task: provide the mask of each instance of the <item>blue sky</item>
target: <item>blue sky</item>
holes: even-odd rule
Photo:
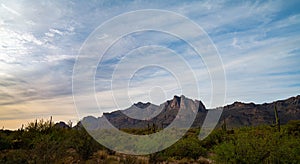
[[[300,1],[174,1],[170,2],[152,1],[28,1],[0,1],[0,126],[14,129],[20,127],[20,125],[36,118],[47,118],[52,115],[55,120],[78,120],[72,97],[72,76],[73,66],[81,46],[87,38],[99,25],[117,15],[136,10],[147,9],[158,9],[171,11],[185,16],[203,28],[215,45],[221,57],[226,74],[227,83],[225,105],[237,101],[261,103],[298,95],[300,90],[300,69],[299,65],[300,57]],[[199,79],[200,96],[190,94],[189,89],[182,94],[194,99],[201,99],[206,106],[210,107],[210,99],[211,85],[208,72],[201,58],[195,56],[193,51],[184,41],[165,34],[148,31],[125,36],[112,47],[98,68],[96,76],[96,89],[98,98],[108,112],[114,107],[108,99],[112,74],[117,63],[123,61],[123,72],[117,72],[114,86],[117,93],[122,90],[122,75],[127,72],[124,68],[129,68],[138,60],[137,56],[145,49],[134,51],[123,60],[123,56],[118,56],[121,52],[144,45],[150,45],[154,44],[174,50],[179,56],[168,52],[164,55],[148,56],[151,61],[158,64],[181,65],[183,59],[189,63]],[[171,99],[174,94],[181,94],[180,86],[170,72],[156,66],[150,66],[137,70],[130,82],[128,94],[131,98],[122,99],[123,93],[117,96],[121,106],[128,106],[131,102],[142,101],[150,101],[149,92],[165,90],[165,95],[160,95],[151,101],[156,103],[163,102],[167,99]],[[152,54],[164,53],[164,48],[157,48]],[[183,65],[177,69],[185,69]],[[126,23],[120,26],[126,27]]]

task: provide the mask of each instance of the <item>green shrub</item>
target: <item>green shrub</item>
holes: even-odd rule
[[[292,120],[288,122],[286,126],[286,130],[288,134],[293,135],[298,135],[299,137],[300,133],[300,120]]]
[[[9,149],[12,148],[12,142],[8,137],[7,135],[1,132],[0,133],[0,151],[3,150]]]
[[[13,164],[20,163],[24,164],[29,163],[30,157],[30,152],[29,152],[25,150],[20,149],[18,150],[13,150],[5,151],[0,153],[0,163]]]
[[[268,128],[257,127],[255,128],[243,128],[237,131],[234,136],[230,138],[222,143],[217,145],[213,148],[213,152],[216,154],[214,157],[217,162],[224,163],[297,163],[300,159],[299,155],[300,153],[300,143],[298,137],[291,136],[285,133],[275,132]]]

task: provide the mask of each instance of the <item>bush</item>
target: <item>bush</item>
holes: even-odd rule
[[[151,155],[150,156],[150,163],[160,162],[161,161],[165,161],[173,159],[180,160],[185,158],[186,159],[193,159],[197,160],[200,156],[205,156],[207,155],[207,151],[206,149],[202,147],[201,142],[196,136],[197,135],[191,135],[183,138],[176,142],[175,144],[168,148],[160,152],[155,153]]]
[[[72,143],[71,147],[74,148],[79,155],[83,160],[87,160],[88,159],[98,150],[103,149],[103,146],[102,146],[97,142],[87,133],[85,129],[81,129],[77,130],[72,130],[72,136],[71,143]]]
[[[288,122],[286,126],[287,133],[291,135],[298,135],[299,137],[300,133],[300,120],[292,120]]]
[[[8,137],[7,135],[2,132],[0,132],[0,152],[1,150],[10,149],[12,146],[12,142]]]
[[[215,146],[213,152],[217,155],[214,157],[217,162],[224,163],[297,163],[300,159],[299,155],[300,153],[300,144],[297,137],[286,135],[288,134],[277,132],[273,132],[272,129],[264,128],[247,128],[246,130],[242,128],[230,138],[222,143]]]
[[[176,159],[181,159],[186,158],[197,159],[201,156],[206,156],[206,149],[201,146],[201,143],[198,138],[194,137],[188,137],[180,140],[175,144],[166,150],[166,154],[175,158]]]
[[[24,164],[29,163],[28,161],[30,153],[29,152],[25,150],[20,149],[18,150],[11,150],[5,151],[0,153],[0,163],[13,164],[19,163],[23,163]]]

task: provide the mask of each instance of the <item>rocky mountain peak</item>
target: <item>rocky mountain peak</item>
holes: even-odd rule
[[[149,102],[146,103],[140,102],[136,103],[133,105],[139,108],[144,109],[148,107],[148,106],[152,104]]]
[[[173,99],[171,100],[170,105],[171,108],[179,108],[180,106],[181,101],[181,97],[175,95]]]

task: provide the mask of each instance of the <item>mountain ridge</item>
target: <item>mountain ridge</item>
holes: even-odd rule
[[[189,117],[185,118],[183,116],[177,115],[180,109],[184,107],[187,109],[196,108],[192,110],[196,113],[196,117],[191,127],[201,127],[208,111],[209,110],[216,110],[214,109],[207,109],[200,100],[194,100],[187,98],[183,95],[179,96],[175,95],[172,100],[168,100],[158,106],[149,102],[145,103],[139,102],[126,109],[115,111],[108,113],[103,113],[103,116],[97,118],[87,119],[94,116],[89,116],[82,119],[79,123],[89,124],[94,123],[99,124],[103,123],[103,117],[106,117],[109,122],[118,129],[129,128],[146,128],[153,125],[157,126],[157,128],[164,128],[172,123],[175,118],[189,119]],[[281,121],[281,124],[285,124],[291,120],[300,120],[300,95],[288,98],[283,100],[279,100],[268,103],[256,104],[252,102],[248,103],[239,102],[237,101],[223,107],[223,112],[219,120],[218,127],[225,121],[227,127],[231,128],[245,126],[256,126],[264,124],[270,125],[274,123],[274,117],[275,119],[274,110],[275,104],[277,105],[279,117]],[[98,128],[96,126],[91,128]]]

